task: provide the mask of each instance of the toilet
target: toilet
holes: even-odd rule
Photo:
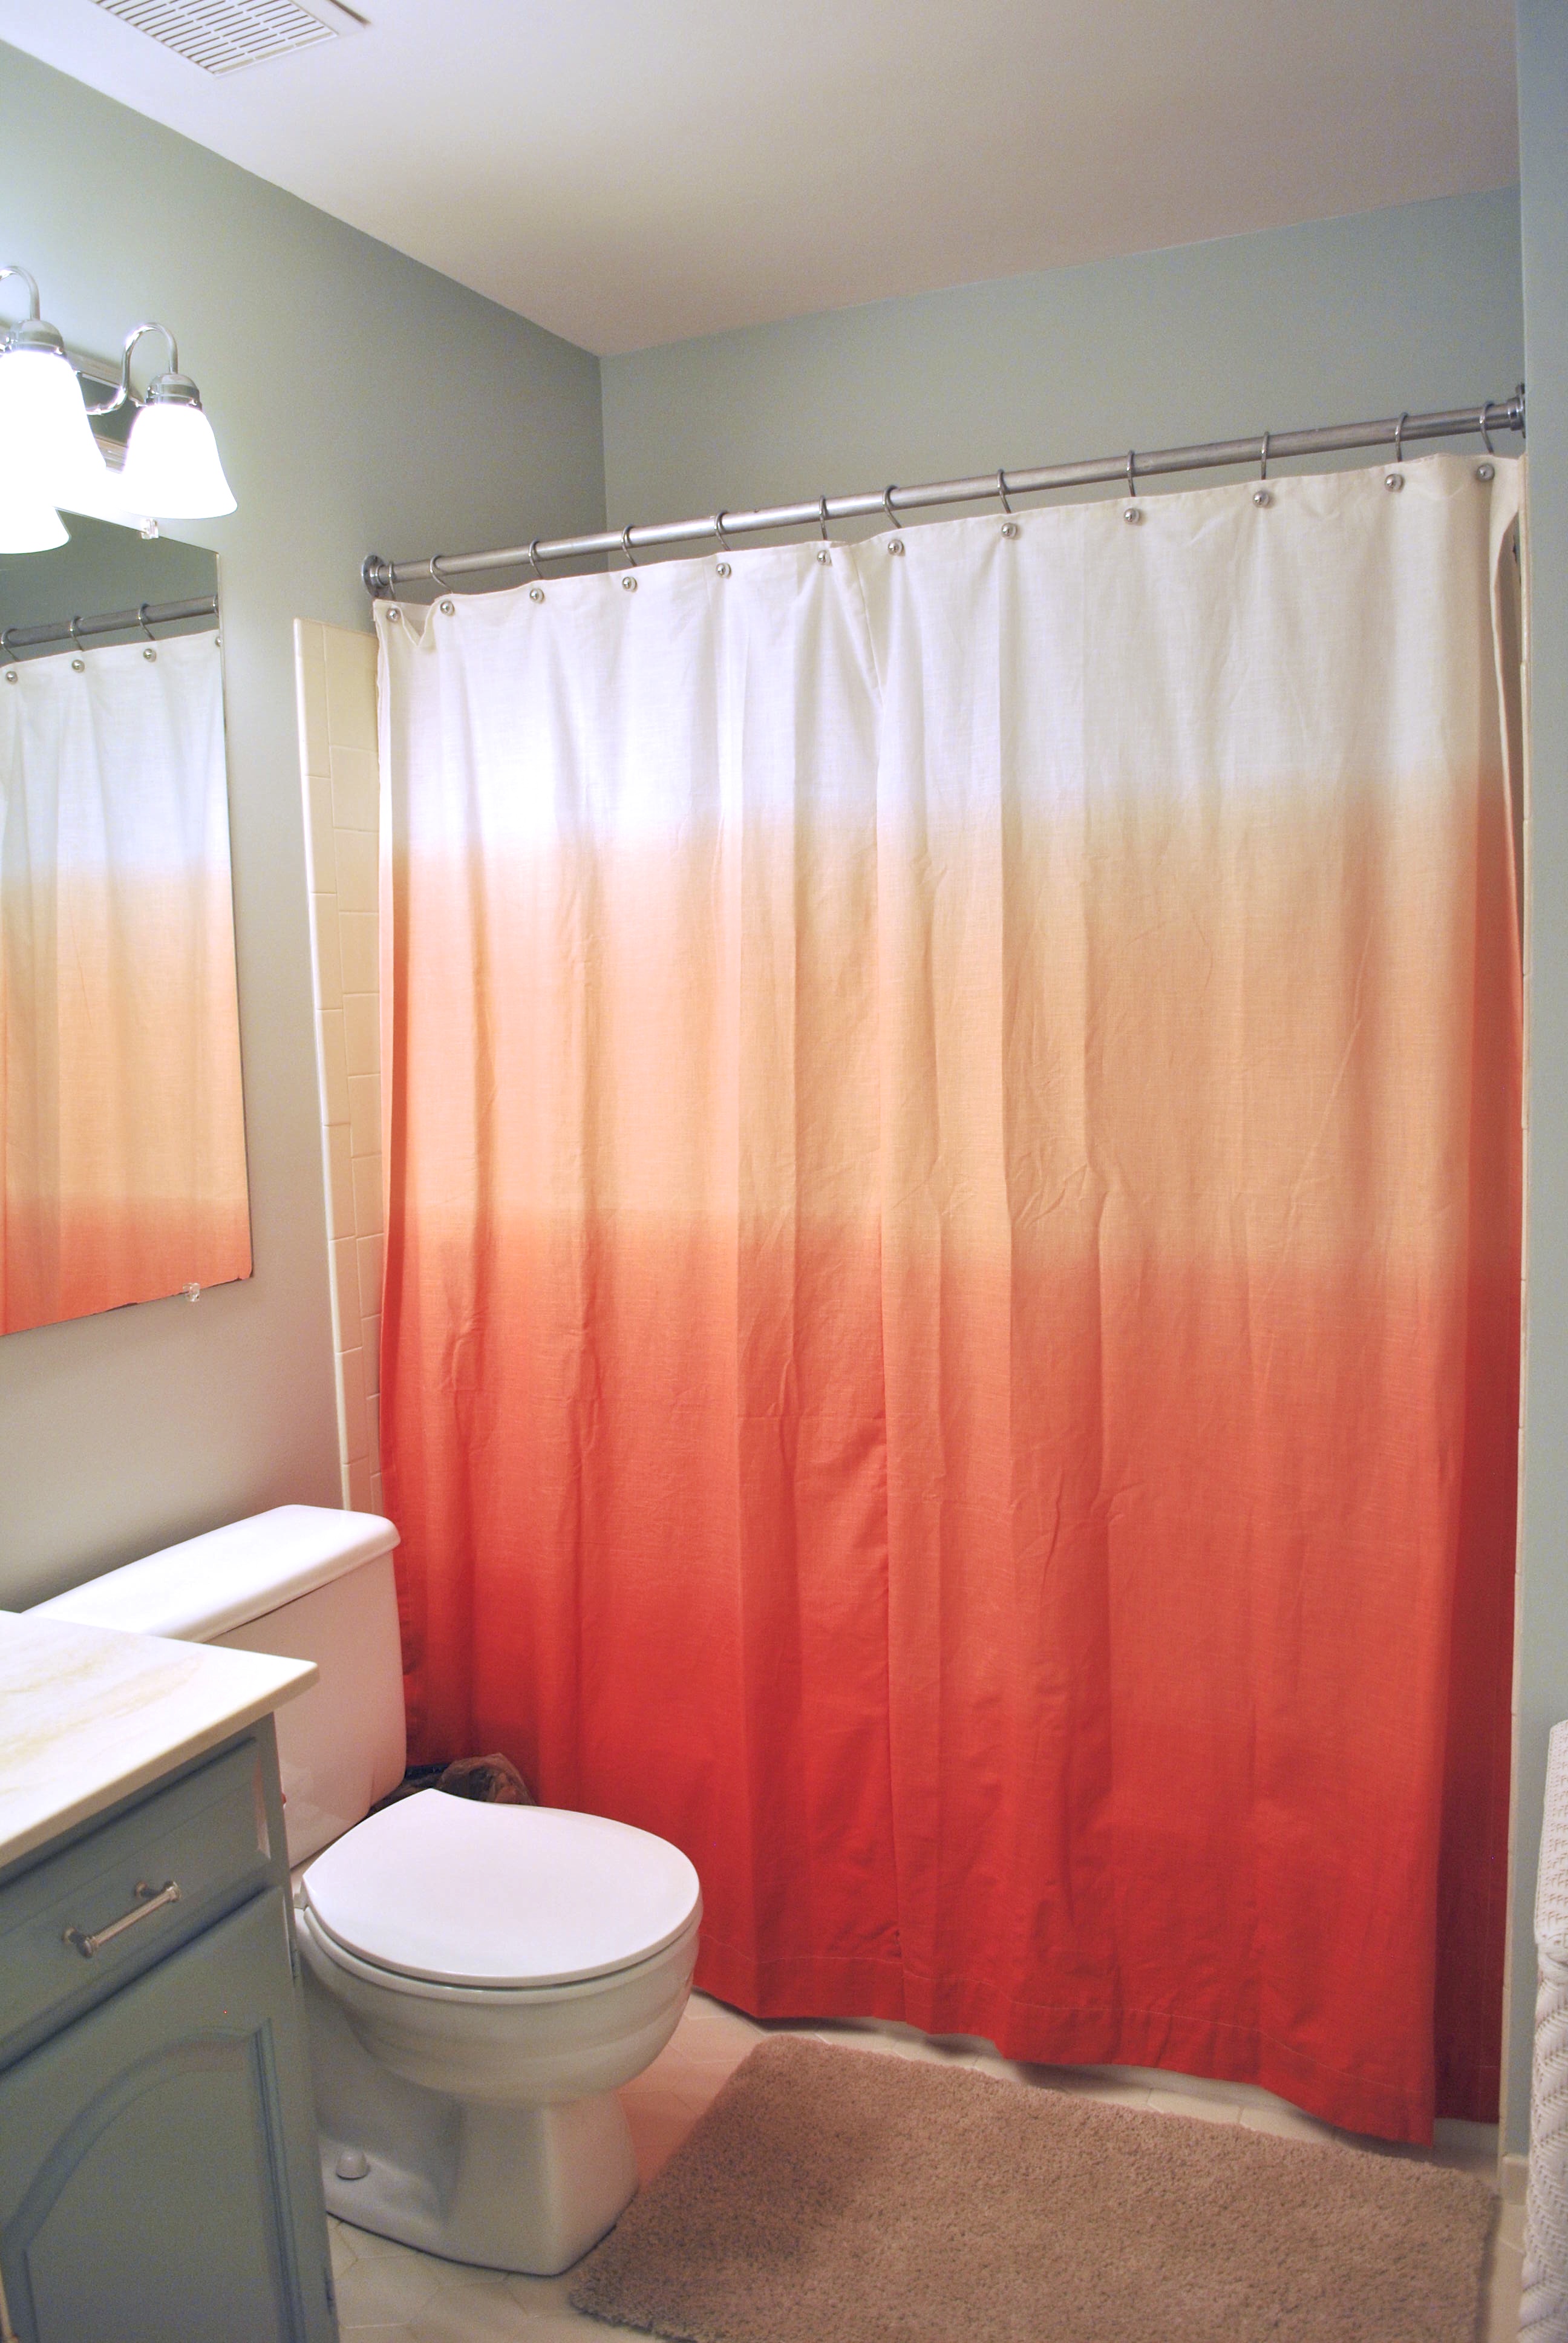
[[[313,1659],[320,1682],[276,1717],[296,1901],[327,2206],[347,2221],[457,2261],[545,2276],[566,2269],[615,2223],[638,2185],[629,2129],[615,2091],[648,2066],[673,2034],[689,1994],[701,1916],[700,1884],[688,1858],[666,1841],[624,1824],[563,1809],[481,1805],[427,1790],[370,1812],[402,1778],[407,1762],[392,1524],[377,1516],[292,1504],[226,1526],[112,1572],[37,1607],[41,1613],[95,1625]]]

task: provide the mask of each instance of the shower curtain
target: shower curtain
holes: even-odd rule
[[[875,2015],[988,2038],[1020,2059],[1150,2064],[1260,2083],[1354,2130],[1424,2140],[1437,2112],[1495,2113],[1506,1837],[1519,1292],[1520,981],[1498,580],[1512,554],[1518,468],[1442,457],[1382,469],[1159,497],[931,525],[853,546],[755,550],[377,615],[381,637],[388,1182],[382,1427],[389,1507],[401,1526],[410,1713],[424,1754],[508,1748],[548,1802],[614,1815],[677,1841],[703,1880],[702,1986],[758,2015]]]
[[[140,642],[16,663],[0,695],[0,1329],[6,1332],[249,1275],[250,1255],[230,881],[221,669],[214,635],[160,639],[153,659]]]

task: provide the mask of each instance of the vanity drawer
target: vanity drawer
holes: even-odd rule
[[[258,1790],[259,1744],[248,1735],[245,1742],[141,1801],[11,1879],[0,1892],[0,2064],[7,2061],[159,1959],[271,1878]]]

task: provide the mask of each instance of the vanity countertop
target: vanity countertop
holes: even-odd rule
[[[194,1756],[222,1743],[315,1684],[315,1664],[236,1649],[141,1635],[26,1613],[0,1614],[0,1866],[10,1863]]]

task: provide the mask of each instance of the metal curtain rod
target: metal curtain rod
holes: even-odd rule
[[[145,603],[125,609],[52,621],[32,627],[12,626],[0,632],[0,656],[56,641],[74,642],[85,636],[140,628],[148,634],[154,625],[196,618],[218,617],[218,603],[215,595],[158,603]]]
[[[1524,431],[1525,404],[1523,384],[1511,398],[1452,409],[1140,453],[1135,452],[1034,469],[997,473],[710,516],[666,524],[644,525],[487,551],[394,562],[372,553],[361,567],[366,588],[373,597],[426,582],[444,588],[455,578],[528,567],[539,577],[541,565],[621,551],[628,558],[643,548],[737,538],[779,528],[819,527],[825,536],[828,522],[883,515],[889,522],[921,508],[1026,495],[1062,488],[1124,481],[1131,493],[1136,478],[1246,464],[1392,445],[1396,462],[1409,441],[1480,433],[1490,449],[1492,430]]]

